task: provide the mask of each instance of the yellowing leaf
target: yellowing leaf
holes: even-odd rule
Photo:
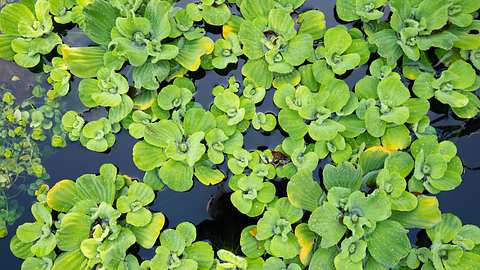
[[[310,261],[312,254],[313,248],[315,241],[315,233],[314,233],[308,229],[308,225],[306,224],[299,224],[295,229],[295,234],[297,238],[299,245],[300,245],[299,258],[303,265],[308,265]]]

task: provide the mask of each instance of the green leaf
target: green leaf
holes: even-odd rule
[[[203,18],[208,24],[220,26],[225,24],[230,18],[231,14],[230,10],[226,4],[222,4],[217,6],[204,5],[203,7],[202,14]]]
[[[435,94],[435,98],[441,102],[445,104],[449,104],[452,107],[456,108],[460,108],[464,107],[468,104],[469,100],[466,96],[459,92],[451,91],[447,92],[441,91],[436,91]]]
[[[305,173],[298,173],[293,177],[292,177],[287,186],[287,192],[288,198],[291,204],[296,207],[310,211],[314,211],[321,203],[325,195],[319,184],[313,180],[311,176]]]
[[[153,37],[160,40],[165,38],[169,36],[171,29],[169,18],[169,13],[171,9],[171,5],[168,1],[158,0],[149,1],[145,10],[145,16],[150,22],[152,26]]]
[[[183,126],[187,135],[191,135],[197,132],[207,132],[214,128],[215,128],[215,119],[214,115],[210,112],[208,112],[201,108],[192,108],[185,113]]]
[[[457,60],[448,67],[448,73],[453,75],[450,81],[456,89],[465,89],[471,87],[475,82],[477,78],[475,71],[472,66],[468,63],[462,60]]]
[[[192,223],[188,222],[183,222],[179,224],[178,224],[176,228],[177,231],[181,234],[184,239],[186,243],[186,245],[190,245],[195,241],[196,237],[196,229],[194,225]]]
[[[394,152],[389,154],[384,163],[384,168],[389,170],[390,171],[398,173],[401,177],[407,177],[410,173],[412,170],[414,166],[414,162],[412,158],[408,153],[402,152]]]
[[[336,10],[339,17],[341,19],[344,21],[352,21],[356,20],[360,18],[356,13],[356,2],[358,2],[359,1],[351,0],[338,0],[336,3]]]
[[[32,25],[36,19],[34,15],[30,9],[25,5],[21,3],[13,3],[7,5],[3,7],[0,13],[0,31],[5,34],[16,35],[16,36],[20,35],[18,28],[20,24]]]
[[[309,10],[302,13],[298,17],[297,22],[299,25],[298,34],[309,34],[313,40],[317,40],[323,37],[326,27],[326,22],[324,13],[319,10]]]
[[[150,186],[154,191],[159,191],[163,189],[165,185],[161,180],[159,177],[158,172],[158,170],[154,169],[156,170],[153,170],[145,172],[143,179],[142,178],[143,182]]]
[[[402,224],[406,229],[415,228],[430,228],[432,227],[441,221],[441,213],[439,209],[438,201],[435,197],[427,196],[418,196],[418,203],[417,207],[413,211],[405,212],[393,211],[390,219],[398,222]]]
[[[248,20],[252,21],[258,18],[264,18],[266,19],[268,15],[270,10],[274,9],[274,1],[272,0],[246,0],[241,2],[240,6],[240,10],[243,16],[246,20]]]
[[[402,227],[399,223],[387,220],[382,222],[377,223],[376,227],[373,233],[366,238],[368,245],[368,251],[375,260],[386,267],[395,267],[400,261],[400,260],[407,256],[411,248],[410,242],[407,233],[408,231]]]
[[[375,137],[379,137],[383,136],[386,130],[386,122],[384,122],[381,118],[380,112],[379,112],[378,108],[374,107],[369,107],[365,113],[365,125],[368,132],[370,134]]]
[[[248,57],[250,61],[252,60],[256,60],[264,56],[264,52],[265,53],[262,41],[265,39],[264,35],[262,31],[255,26],[257,25],[247,21],[242,23],[239,30],[238,35],[240,41],[243,45],[243,53]]]
[[[128,197],[130,197],[136,201],[137,202],[141,202],[143,206],[150,204],[155,198],[155,195],[151,187],[143,183],[136,182],[129,186],[128,193]]]
[[[168,76],[171,70],[168,61],[160,61],[156,63],[147,62],[142,65],[138,67],[133,67],[133,77],[135,88],[139,89],[144,88],[150,90],[155,90],[159,88],[161,82],[163,82]]]
[[[319,159],[318,155],[314,152],[309,152],[305,153],[303,149],[299,148],[301,149],[296,149],[292,154],[292,158],[291,156],[292,161],[299,171],[304,170],[311,172],[317,167]]]
[[[117,106],[111,107],[109,111],[108,118],[112,123],[118,123],[124,119],[129,115],[132,110],[134,106],[134,104],[132,100],[129,96],[125,95],[121,95],[121,101],[119,105]]]
[[[126,218],[126,222],[136,227],[142,227],[147,225],[151,221],[152,217],[152,213],[148,210],[143,207],[138,210],[130,212],[127,213]]]
[[[141,141],[142,142],[138,142],[134,145],[133,152],[133,160],[135,164],[140,170],[144,171],[148,171],[152,170],[161,166],[166,159],[163,149],[149,144]]]
[[[345,131],[346,127],[339,123],[335,121],[330,119],[326,119],[320,123],[316,121],[313,121],[308,127],[308,132],[311,138],[317,141],[327,141],[335,139],[336,136],[337,138],[338,133]]]
[[[112,6],[108,1],[102,0],[95,0],[83,8],[84,26],[84,30],[85,34],[93,41],[103,46],[103,47],[107,47],[111,40],[111,29],[115,26],[115,22],[116,18],[120,16],[119,10]]]
[[[273,79],[273,73],[268,70],[268,66],[267,62],[263,59],[256,60],[248,60],[246,64],[243,65],[242,70],[242,75],[252,81],[255,85],[259,87],[263,87],[267,89],[271,87]]]
[[[464,252],[458,263],[457,263],[453,265],[451,264],[447,261],[446,264],[446,269],[459,270],[473,270],[479,267],[477,266],[480,265],[480,255],[477,254],[472,252]]]
[[[433,227],[426,230],[429,237],[432,241],[440,241],[443,243],[448,243],[452,241],[460,231],[462,226],[462,222],[459,218],[452,214],[447,213],[442,215],[442,221],[438,224]]]
[[[200,67],[201,61],[201,57],[212,52],[214,48],[214,43],[210,38],[206,37],[201,38],[192,40],[180,39],[177,45],[179,48],[179,52],[174,60],[186,69],[190,71],[196,71]]]
[[[304,63],[307,58],[310,57],[313,52],[313,41],[312,37],[308,34],[298,34],[289,41],[287,50],[282,54],[286,62],[293,66],[298,66]]]
[[[167,120],[161,120],[161,121],[147,125],[145,131],[145,135],[144,137],[146,142],[152,145],[163,148],[167,147],[171,143],[176,143],[177,141],[181,141],[182,137],[183,137],[181,132],[177,125],[173,121]]]
[[[175,108],[183,108],[189,103],[192,98],[192,92],[185,88],[181,88],[174,85],[168,85],[161,90],[157,97],[157,101],[161,109],[166,110],[166,111],[171,110]]]
[[[324,167],[322,174],[323,174],[323,182],[325,186],[328,190],[334,187],[342,187],[347,188],[351,190],[359,190],[362,184],[362,174],[361,170],[355,168],[352,164],[347,162],[343,162],[335,167],[334,165],[328,164]]]
[[[405,212],[406,211],[410,211],[414,210],[417,206],[418,204],[418,200],[416,196],[409,192],[405,191],[403,191],[399,197],[390,199],[391,205],[393,211],[401,211]]]
[[[309,270],[318,269],[331,270],[335,270],[334,261],[334,259],[338,252],[335,247],[331,247],[327,249],[323,248],[318,248],[313,255],[309,265]]]
[[[363,216],[372,221],[381,221],[385,220],[391,216],[391,207],[389,201],[385,192],[381,190],[375,190],[373,193],[365,197],[366,196],[362,192],[358,191],[353,192],[350,196],[347,203],[347,207],[351,210],[356,209],[360,209]]]
[[[71,212],[64,216],[62,220],[61,224],[56,234],[57,239],[58,243],[58,248],[63,251],[73,251],[77,250],[80,246],[81,242],[86,239],[90,236],[91,225],[89,221],[89,217],[86,215],[81,213]]]
[[[25,243],[30,243],[34,241],[39,239],[42,235],[42,232],[43,224],[39,222],[34,222],[36,223],[27,223],[20,225],[17,229],[16,234],[19,240]]]
[[[324,37],[324,45],[328,55],[332,55],[335,53],[339,54],[343,54],[352,44],[352,38],[348,32],[345,28],[341,26],[337,26],[327,30]]]
[[[410,98],[408,101],[403,104],[403,106],[407,107],[409,112],[409,117],[407,120],[408,123],[415,124],[419,122],[428,112],[430,108],[430,104],[426,99],[420,98]]]
[[[227,112],[232,109],[238,109],[240,106],[240,98],[236,95],[233,93],[228,91],[224,91],[224,92],[220,94],[215,97],[214,102],[215,106],[219,108],[222,112]]]
[[[11,42],[15,39],[17,38],[17,36],[11,35],[0,34],[0,57],[3,59],[10,61],[12,61],[16,53],[12,50],[11,46]]]
[[[46,258],[47,259],[42,259],[34,257],[28,257],[22,264],[21,270],[49,270],[52,263],[50,259]]]
[[[159,171],[159,175],[163,182],[172,190],[180,192],[184,192],[190,189],[193,185],[193,168],[187,165],[182,162],[172,160],[168,160],[167,162],[163,164]]]
[[[437,30],[443,27],[447,23],[448,19],[448,4],[440,1],[430,0],[424,0],[419,4],[416,16],[425,20],[426,26],[429,31]]]
[[[460,108],[458,107],[452,107],[453,112],[459,117],[464,119],[471,118],[475,117],[478,113],[480,108],[480,102],[479,98],[475,95],[471,93],[467,92],[466,92],[461,93],[469,99],[468,104],[465,106]]]
[[[252,208],[253,204],[253,200],[248,199],[243,197],[243,191],[239,190],[236,190],[231,196],[231,201],[234,206],[242,213],[246,214],[249,213]]]
[[[211,269],[214,262],[214,251],[212,247],[209,243],[201,241],[203,242],[196,242],[186,248],[184,254],[184,259],[191,259],[197,262],[199,270],[206,270]]]
[[[400,79],[400,76],[394,72],[395,75],[391,75],[380,82],[378,86],[378,95],[381,102],[391,107],[395,107],[399,106],[403,104],[410,98],[410,94],[408,88],[406,88]]]
[[[261,256],[265,253],[265,248],[263,244],[263,242],[258,241],[255,237],[257,230],[256,225],[252,225],[244,228],[241,233],[240,240],[240,244],[242,252],[248,257],[251,258],[257,258]]]
[[[442,177],[434,179],[431,179],[428,183],[434,188],[441,191],[447,191],[452,190],[459,186],[460,185],[462,181],[461,174],[458,173],[450,170],[447,170],[443,175]]]
[[[90,107],[96,107],[97,105],[96,101],[93,99],[93,95],[97,93],[101,93],[101,89],[98,86],[98,80],[92,79],[84,79],[80,81],[78,88],[78,94],[81,101],[85,106]]]
[[[278,117],[278,121],[281,127],[293,138],[299,138],[304,137],[308,130],[308,128],[304,121],[297,112],[289,109],[284,109],[279,112]]]
[[[225,177],[223,173],[219,170],[206,165],[196,165],[194,170],[194,174],[201,183],[207,186],[211,185],[215,185],[223,181]]]
[[[396,64],[397,61],[403,54],[402,48],[399,46],[398,41],[397,34],[394,30],[390,29],[385,29],[375,33],[369,37],[369,42],[375,44],[378,50],[379,55],[387,59],[387,62],[389,65]]]
[[[385,133],[381,138],[383,146],[390,150],[391,151],[395,151],[405,149],[409,146],[410,146],[411,141],[410,132],[406,126],[402,125],[400,126],[395,127],[391,128],[388,128]]]
[[[25,259],[29,257],[33,257],[31,250],[32,243],[25,243],[20,240],[17,235],[15,235],[11,238],[10,243],[10,250],[14,256],[18,258]]]
[[[103,67],[104,63],[103,59],[105,51],[103,48],[97,47],[82,47],[72,48],[65,45],[61,47],[61,53],[65,62],[69,69],[71,73],[78,77],[83,78],[88,78],[95,77],[99,68]]]
[[[90,268],[88,265],[88,259],[84,256],[80,250],[81,249],[77,249],[75,250],[63,253],[57,257],[53,265],[52,270],[60,270],[72,268],[72,269],[85,270],[89,270]]]
[[[74,181],[68,180],[63,180],[58,182],[48,191],[47,196],[47,202],[48,206],[54,210],[61,212],[66,212],[73,207],[75,202],[79,199],[77,194],[77,190]]]
[[[166,248],[169,252],[171,251],[175,252],[182,253],[186,245],[186,241],[184,237],[183,237],[181,233],[173,229],[167,229],[162,232],[160,236],[160,240],[161,246],[162,248]],[[157,249],[157,254],[159,253]]]
[[[294,26],[294,22],[290,15],[288,11],[284,9],[273,9],[269,11],[268,21],[269,27],[277,34],[281,36],[286,40],[290,40],[295,36],[296,32]]]
[[[191,167],[193,167],[196,162],[199,161],[202,156],[205,152],[206,151],[206,147],[201,142],[204,138],[204,133],[202,132],[197,132],[193,134],[187,139],[186,145],[187,143],[188,147],[188,150],[186,154],[186,160],[187,164]]]
[[[114,179],[106,179],[103,177],[98,177],[94,175],[90,174],[86,174],[77,178],[76,185],[77,193],[79,198],[82,199],[91,200],[98,203],[104,202],[110,205],[114,203],[116,189]]]
[[[287,240],[283,240],[282,236],[276,235],[273,237],[270,243],[270,252],[271,252],[273,256],[280,257],[285,259],[289,259],[293,258],[298,255],[299,251],[299,246],[296,238],[293,234],[289,234]]]
[[[344,225],[340,224],[338,218],[341,212],[332,204],[327,202],[323,204],[312,212],[308,222],[309,228],[314,232],[321,236],[321,247],[324,248],[330,247],[338,243],[348,229]]]
[[[417,79],[415,81],[413,87],[414,94],[418,96],[418,97],[428,99],[434,96],[434,94],[435,90],[433,89],[432,84],[434,82],[435,78],[433,74],[429,73],[421,73]]]

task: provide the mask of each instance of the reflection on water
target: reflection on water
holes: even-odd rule
[[[19,103],[31,95],[31,90],[41,78],[41,76],[29,70],[22,68],[18,66],[14,63],[10,62],[0,59],[0,86],[6,89],[16,90],[13,92]]]
[[[189,193],[178,193],[165,189],[157,194],[157,198],[152,207],[154,211],[162,211],[168,219],[168,226],[173,227],[184,220],[197,224],[199,239],[211,241],[215,248],[238,249],[239,232],[248,224],[252,224],[256,221],[240,214],[230,203],[226,181],[219,185],[207,187],[197,182]],[[433,125],[440,130],[441,137],[450,139],[457,145],[459,154],[465,164],[466,171],[463,177],[463,184],[453,191],[441,193],[438,197],[442,211],[453,212],[465,222],[480,225],[480,216],[476,215],[476,192],[480,189],[480,185],[477,181],[480,177],[480,163],[476,152],[479,147],[480,135],[478,131],[480,122],[478,118],[465,122],[455,120],[444,114],[432,114],[432,118],[440,119]],[[117,165],[122,173],[141,179],[143,174],[134,165],[131,158],[133,145],[137,142],[124,131],[117,135],[117,141],[109,153],[98,153],[87,150],[78,143],[69,143],[66,148],[57,150],[46,157],[44,164],[51,176],[52,183],[65,178],[74,179],[82,174],[96,172],[101,164],[109,162]],[[229,66],[230,71],[200,71],[190,75],[195,81],[197,89],[195,100],[207,108],[212,104],[213,97],[210,91],[216,85],[227,85],[228,77],[235,76],[237,80],[241,79],[241,68],[246,61],[241,58],[238,64]],[[0,61],[0,83],[11,89],[15,89],[16,96],[20,99],[27,97],[31,88],[37,80],[37,74],[18,67],[12,63]],[[250,150],[272,148],[281,143],[284,136],[279,130],[266,134],[250,129],[244,134],[245,147]],[[334,0],[308,0],[301,9],[303,11],[317,7],[325,13],[328,27],[339,23],[334,16]],[[9,239],[14,233],[10,233],[9,237],[0,241],[0,246],[3,256],[2,266],[6,269],[20,269],[20,261],[9,253]],[[92,43],[78,30],[78,27],[68,31],[63,39],[66,43],[78,46],[86,46]],[[65,109],[70,110],[85,111],[76,94],[79,80],[72,82],[72,94],[65,99]],[[259,112],[279,112],[273,103],[273,90],[269,90],[263,103],[256,108]],[[364,66],[355,70],[345,78],[351,87],[366,74],[368,67]],[[87,118],[97,118],[104,113],[101,109],[85,112]],[[26,213],[11,229],[22,223],[32,219],[30,213]],[[148,259],[153,255],[152,251],[139,250],[139,255]],[[321,168],[330,161],[323,160],[314,176],[318,179],[321,174]],[[27,208],[32,203],[32,198],[25,196],[23,202]],[[434,106],[434,112],[445,113],[442,109]],[[412,232],[412,238],[422,238]]]

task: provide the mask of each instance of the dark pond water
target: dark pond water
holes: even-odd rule
[[[189,221],[197,225],[199,239],[210,240],[216,248],[222,247],[236,250],[240,230],[248,224],[253,224],[255,221],[240,215],[230,203],[226,183],[208,187],[197,182],[191,191],[184,193],[178,193],[165,189],[157,194],[157,198],[152,206],[153,210],[163,212],[168,219],[168,226],[172,227],[183,221]],[[457,146],[459,154],[465,164],[465,172],[462,185],[453,191],[440,193],[439,197],[442,212],[452,212],[459,216],[465,223],[480,225],[480,215],[477,215],[478,192],[480,188],[480,161],[479,157],[480,145],[480,117],[467,121],[457,121],[444,112],[443,107],[433,107],[437,113],[432,113],[432,119],[438,119],[434,124],[443,138],[451,139]],[[133,146],[137,140],[130,137],[127,132],[123,131],[117,135],[117,141],[109,153],[97,153],[87,150],[78,143],[69,143],[66,148],[53,151],[45,149],[44,163],[51,177],[52,184],[61,179],[74,179],[83,174],[97,172],[100,165],[107,162],[116,164],[122,173],[139,178],[143,175],[134,165],[131,156]],[[191,75],[197,87],[196,100],[206,107],[210,106],[212,99],[210,89],[219,84],[227,85],[227,77],[234,76],[241,79],[240,70],[245,60],[242,60],[228,72],[197,72]],[[36,74],[18,67],[14,64],[0,61],[0,82],[13,91],[20,100],[26,97],[35,82]],[[21,261],[12,256],[9,250],[9,242],[16,226],[32,219],[28,209],[34,199],[25,195],[20,199],[26,210],[24,215],[11,227],[9,237],[0,240],[1,264],[3,269],[20,269]],[[283,135],[279,130],[266,135],[253,130],[248,130],[244,137],[245,147],[250,150],[260,148],[273,148],[282,141]],[[319,9],[325,13],[329,27],[339,23],[334,14],[334,0],[310,0],[300,10]],[[63,42],[79,46],[87,46],[91,42],[76,28],[68,31]],[[75,82],[71,94],[66,99],[65,110],[84,110],[76,96],[75,87],[79,82]],[[272,101],[273,91],[269,90],[265,100],[257,109],[258,111],[278,112]],[[367,67],[360,67],[344,79],[352,86],[365,75]],[[152,255],[152,251],[139,250],[139,255],[148,258]],[[13,75],[20,77],[19,81],[11,81]],[[218,31],[214,29],[211,37],[218,36]],[[320,167],[316,175],[321,173]]]

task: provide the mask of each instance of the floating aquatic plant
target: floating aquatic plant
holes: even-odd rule
[[[100,175],[88,174],[79,177],[76,181],[68,180],[63,180],[54,185],[44,196],[39,196],[39,201],[32,206],[32,213],[36,221],[32,223],[26,223],[18,228],[16,234],[11,241],[12,252],[17,256],[25,260],[21,268],[32,267],[40,269],[59,269],[73,267],[77,269],[89,269],[93,267],[103,267],[107,269],[118,269],[118,267],[139,267],[138,259],[126,252],[132,245],[136,244],[146,248],[152,247],[156,240],[165,221],[165,217],[160,213],[152,213],[144,207],[148,204],[154,195],[150,188],[145,184],[133,181],[128,177],[117,173],[117,169],[111,164],[104,164],[100,169]],[[145,213],[149,213],[147,220]],[[144,195],[150,193],[150,197]],[[122,195],[124,192],[129,195]]]
[[[236,269],[252,270],[349,269],[476,269],[480,267],[478,227],[461,223],[453,214],[441,214],[436,194],[454,189],[462,183],[463,166],[454,144],[438,134],[429,118],[430,103],[433,97],[459,118],[476,118],[480,105],[477,97],[480,41],[477,1],[395,0],[337,0],[336,11],[341,20],[354,23],[348,27],[339,25],[327,28],[324,14],[319,10],[302,10],[303,0],[201,0],[179,5],[176,0],[97,0],[85,1],[29,0],[6,5],[0,12],[0,56],[30,69],[43,61],[51,88],[46,91],[36,88],[36,97],[47,97],[44,105],[26,111],[14,108],[12,95],[3,96],[2,122],[17,125],[2,132],[2,138],[14,138],[31,128],[31,139],[42,141],[61,118],[63,133],[54,128],[51,145],[65,146],[64,135],[93,151],[105,152],[114,145],[117,133],[125,129],[136,141],[132,151],[133,163],[145,173],[141,181],[119,174],[112,164],[102,165],[99,175],[87,174],[76,179],[59,181],[50,189],[44,185],[37,191],[37,201],[31,208],[34,221],[19,226],[11,242],[12,253],[23,260],[22,269],[203,269],[207,270]],[[227,178],[232,205],[243,215],[258,218],[240,232],[240,248],[244,256],[198,240],[194,224],[184,222],[161,232],[166,218],[148,207],[164,187],[179,192],[190,191],[196,178],[203,185],[217,185]],[[198,74],[189,73],[201,69],[219,73],[225,68],[239,66],[243,79],[232,76],[209,88],[197,85]],[[248,132],[278,132],[286,137],[274,148],[247,149],[244,136]],[[60,116],[56,98],[77,93],[83,106],[106,111],[104,115],[92,117],[85,112],[69,111]],[[64,27],[74,23],[94,44],[82,48],[63,44],[60,24]],[[28,159],[21,169],[40,178],[47,173],[37,159]],[[1,147],[5,160],[21,159],[21,147]],[[415,230],[425,230],[429,241],[412,245],[408,234]],[[368,68],[367,74],[349,86],[344,79],[349,73]],[[132,253],[138,246],[147,249],[155,248],[155,255],[141,260]],[[1,170],[0,181],[2,188],[13,184],[11,175]],[[197,96],[206,92],[213,94],[208,107],[202,107]],[[261,107],[273,97],[274,108],[267,111]],[[14,212],[4,214],[4,223],[11,223]],[[221,33],[207,34],[208,30],[221,28]],[[79,80],[78,93],[71,83]]]
[[[53,21],[50,12],[50,2],[47,0],[42,0],[33,2],[34,8],[25,2],[16,3],[10,4],[2,8],[0,15],[0,28],[2,45],[0,51],[0,56],[5,59],[13,60],[19,65],[23,67],[30,68],[36,66],[41,61],[41,55],[45,55],[51,52],[56,46],[62,42],[60,37],[57,33],[53,32]]]
[[[20,103],[12,93],[4,89],[0,90],[1,95],[0,108],[0,124],[2,128],[0,135],[0,168],[0,234],[3,238],[7,233],[6,225],[14,222],[23,212],[23,208],[18,202],[16,197],[25,192],[33,196],[36,189],[40,187],[50,177],[42,164],[42,153],[46,147],[41,148],[35,142],[48,140],[52,147],[66,147],[66,140],[60,125],[60,118],[59,103],[46,97],[46,90],[37,85],[32,90],[31,96]]]

